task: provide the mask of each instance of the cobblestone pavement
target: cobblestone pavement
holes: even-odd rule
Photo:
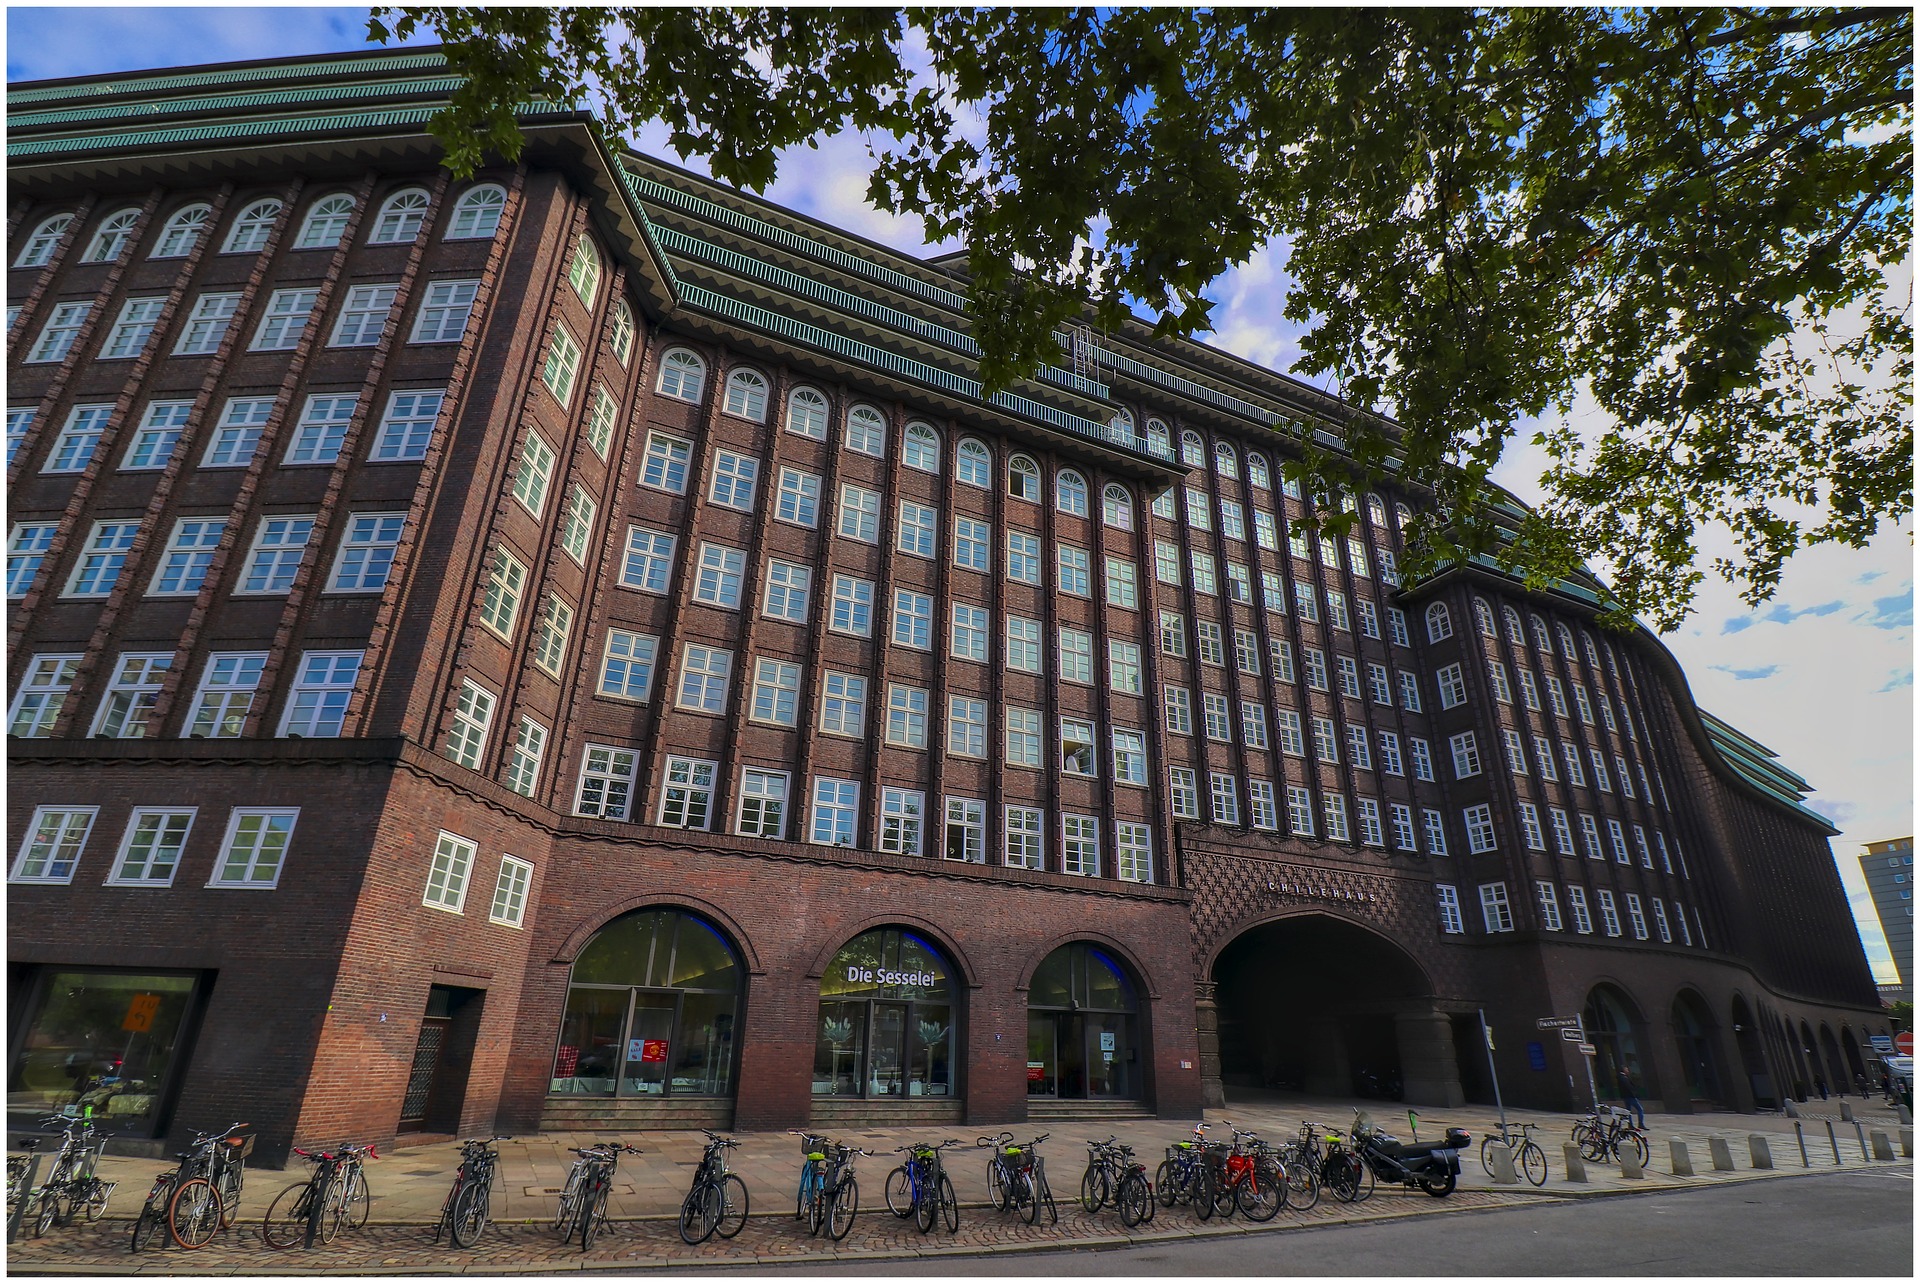
[[[843,1244],[809,1237],[790,1215],[800,1162],[797,1139],[782,1132],[742,1133],[731,1163],[747,1184],[755,1214],[737,1239],[689,1248],[680,1241],[673,1219],[702,1151],[697,1131],[628,1136],[646,1153],[623,1157],[609,1211],[617,1223],[589,1254],[559,1245],[546,1229],[574,1147],[592,1139],[586,1135],[544,1135],[503,1142],[495,1224],[474,1251],[430,1242],[458,1155],[453,1144],[408,1147],[369,1167],[375,1197],[371,1224],[312,1252],[267,1250],[259,1239],[259,1220],[271,1198],[305,1171],[250,1170],[239,1225],[198,1253],[152,1250],[136,1258],[128,1252],[128,1220],[164,1162],[108,1155],[101,1173],[119,1183],[103,1222],[24,1236],[8,1250],[8,1269],[63,1273],[357,1273],[502,1272],[826,1260],[1094,1246],[1338,1224],[1619,1193],[1690,1188],[1821,1171],[1895,1166],[1863,1160],[1853,1124],[1835,1123],[1842,1161],[1837,1165],[1816,1103],[1801,1122],[1808,1143],[1805,1167],[1789,1118],[1724,1114],[1649,1116],[1654,1158],[1643,1178],[1627,1179],[1617,1167],[1589,1166],[1585,1185],[1567,1182],[1560,1149],[1572,1120],[1565,1115],[1509,1110],[1508,1119],[1537,1122],[1551,1173],[1546,1187],[1495,1187],[1477,1162],[1478,1139],[1497,1124],[1494,1110],[1481,1106],[1417,1109],[1420,1137],[1429,1139],[1451,1124],[1475,1134],[1457,1193],[1443,1200],[1384,1187],[1366,1203],[1344,1206],[1327,1197],[1309,1212],[1286,1211],[1262,1227],[1237,1218],[1201,1223],[1184,1207],[1159,1210],[1152,1223],[1127,1233],[1110,1210],[1089,1218],[1076,1203],[1086,1139],[1117,1131],[1152,1167],[1167,1144],[1190,1134],[1191,1121],[1143,1120],[1009,1125],[1021,1141],[1051,1130],[1042,1148],[1060,1209],[1059,1225],[1035,1227],[986,1207],[985,1154],[967,1147],[946,1154],[962,1207],[960,1232],[923,1235],[886,1212],[881,1191],[897,1145],[955,1135],[967,1143],[995,1129],[976,1125],[945,1131],[878,1129],[835,1134],[879,1154],[860,1161],[862,1213]],[[1276,1095],[1208,1114],[1222,1140],[1225,1120],[1279,1141],[1310,1119],[1345,1129],[1355,1103]],[[1899,1126],[1891,1108],[1854,1101],[1863,1129],[1887,1131],[1898,1149]],[[1405,1106],[1361,1102],[1401,1139],[1411,1139]],[[1769,1174],[1751,1168],[1747,1137],[1756,1133],[1769,1139],[1775,1167]],[[1725,1136],[1738,1166],[1732,1173],[1713,1172],[1706,1141]],[[1668,1141],[1686,1141],[1697,1176],[1675,1176]]]

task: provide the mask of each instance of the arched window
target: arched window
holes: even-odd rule
[[[1125,965],[1097,944],[1073,943],[1054,951],[1037,967],[1028,990],[1028,1092],[1030,1098],[1081,1099],[1096,1098],[1140,1099],[1144,1094],[1145,1052],[1138,1015],[1138,988]]]
[[[1108,424],[1110,434],[1122,442],[1130,444],[1138,440],[1133,415],[1123,407],[1117,409],[1111,417]]]
[[[1556,633],[1559,639],[1561,652],[1564,657],[1570,661],[1577,659],[1572,633],[1564,623],[1556,622]]]
[[[1088,514],[1088,490],[1086,481],[1074,470],[1062,470],[1056,477],[1056,506],[1060,512],[1083,517]]]
[[[724,409],[726,413],[758,423],[765,421],[769,389],[766,379],[751,369],[737,369],[730,374],[727,382]]]
[[[689,402],[698,402],[703,394],[706,363],[700,356],[685,349],[672,349],[662,359],[657,388],[659,395]]]
[[[129,208],[112,214],[102,222],[82,258],[83,262],[110,262],[117,259],[126,246],[139,219],[139,209]]]
[[[169,258],[184,257],[191,253],[211,218],[211,206],[204,204],[194,204],[177,211],[166,223],[150,258]]]
[[[252,203],[244,209],[234,222],[222,249],[222,253],[234,254],[258,252],[266,247],[273,228],[283,209],[282,201],[269,198]]]
[[[430,196],[425,189],[413,188],[394,193],[382,206],[368,239],[368,244],[386,244],[407,243],[416,239],[425,220],[430,204]]]
[[[879,928],[849,940],[821,974],[819,1015],[812,1089],[815,1096],[884,1097],[894,1100],[955,1097],[960,1043],[952,970],[942,951],[919,934],[905,928]]]
[[[1181,437],[1181,454],[1182,462],[1190,466],[1204,466],[1205,460],[1204,446],[1199,435],[1192,431],[1184,431]]]
[[[957,452],[956,477],[962,483],[982,488],[991,488],[991,457],[988,448],[981,442],[975,439],[964,439],[959,444]]]
[[[731,1095],[736,1057],[738,1011],[745,971],[730,943],[705,920],[676,909],[638,910],[611,921],[575,957],[549,1090],[551,1095],[647,1098]]]
[[[1412,523],[1413,515],[1409,507],[1404,504],[1395,504],[1396,525],[1404,533]]]
[[[1169,427],[1159,419],[1149,419],[1147,425],[1147,438],[1151,452],[1166,458],[1171,458],[1171,443]]]
[[[868,405],[856,405],[849,410],[845,424],[844,443],[848,449],[878,458],[883,458],[886,429],[885,418],[878,409]]]
[[[1524,646],[1526,642],[1526,637],[1520,615],[1512,606],[1503,604],[1502,613],[1508,638],[1513,644]]]
[[[496,234],[504,210],[505,190],[496,184],[481,184],[469,189],[458,198],[444,239],[488,239]]]
[[[1130,493],[1118,483],[1105,486],[1103,492],[1103,520],[1106,525],[1124,530],[1132,530],[1134,525],[1133,510]]]
[[[1439,642],[1452,636],[1452,630],[1449,610],[1444,603],[1436,602],[1429,606],[1426,613],[1427,630],[1430,642]]]
[[[73,214],[61,214],[46,219],[33,232],[13,266],[27,268],[43,266],[50,261],[52,254],[60,239],[73,221]]]
[[[1542,653],[1550,655],[1553,649],[1551,637],[1545,622],[1537,613],[1530,616],[1530,623],[1534,638],[1536,649]]]
[[[1387,515],[1384,501],[1376,494],[1368,494],[1365,500],[1369,519],[1377,530],[1384,531],[1387,527]]]
[[[568,273],[568,279],[576,294],[588,308],[593,308],[602,272],[599,255],[590,237],[584,233],[577,238]]]
[[[1497,639],[1498,633],[1496,618],[1489,604],[1483,598],[1475,597],[1473,601],[1473,607],[1480,633],[1484,636]]]
[[[1239,475],[1237,457],[1236,453],[1231,445],[1225,442],[1216,442],[1214,448],[1215,469],[1219,476],[1237,479]]]
[[[940,470],[941,447],[938,435],[933,428],[924,423],[915,422],[907,425],[904,435],[904,452],[903,461],[905,465],[920,471],[937,474]]]
[[[330,248],[337,245],[344,235],[355,205],[354,198],[341,192],[316,201],[310,208],[293,248],[298,249]]]
[[[1271,489],[1271,477],[1267,461],[1263,455],[1253,452],[1249,452],[1246,459],[1249,484],[1258,488]]]
[[[609,322],[609,331],[611,343],[616,357],[623,366],[629,365],[635,334],[635,327],[631,310],[625,300],[618,300],[612,307]]]
[[[820,441],[827,439],[828,404],[824,395],[811,388],[799,387],[790,392],[787,405],[786,431]]]
[[[1040,502],[1041,490],[1039,469],[1033,460],[1023,455],[1014,455],[1008,464],[1008,493],[1012,497],[1036,503]]]
[[[1581,636],[1583,647],[1590,664],[1597,669],[1601,663],[1600,657],[1592,636],[1583,629]]]

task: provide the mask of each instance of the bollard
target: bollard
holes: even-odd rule
[[[1810,1161],[1807,1150],[1801,1123],[1797,1120],[1794,1126],[1799,1149],[1803,1159],[1803,1167],[1810,1167]]]
[[[17,1197],[7,1219],[7,1242],[12,1243],[18,1236],[24,1216],[31,1201],[28,1197],[34,1186],[42,1157],[37,1151],[31,1155],[28,1167],[20,1182]]]
[[[1790,1119],[1797,1119],[1801,1117],[1796,1104],[1793,1100],[1789,1099],[1784,1102],[1784,1112],[1786,1117]]]
[[[1839,1104],[1841,1122],[1854,1122],[1855,1118],[1851,1103],[1843,1099]]]
[[[1902,1126],[1911,1126],[1912,1122],[1911,1115],[1907,1107],[1903,1104],[1897,1104],[1896,1109],[1898,1121]]]
[[[1588,1181],[1584,1159],[1577,1145],[1571,1142],[1563,1143],[1563,1153],[1566,1170],[1566,1180],[1570,1182],[1586,1183]]]
[[[1892,1142],[1888,1134],[1882,1130],[1875,1130],[1870,1134],[1873,1154],[1875,1160],[1888,1161],[1893,1161],[1895,1157]]]
[[[1899,1132],[1901,1154],[1903,1158],[1911,1158],[1913,1154],[1912,1146],[1913,1132],[1912,1127],[1902,1127]]]
[[[1735,1172],[1735,1166],[1728,1141],[1724,1137],[1714,1136],[1709,1138],[1709,1147],[1713,1169],[1717,1171]]]
[[[1645,1170],[1640,1161],[1636,1150],[1623,1146],[1618,1151],[1622,1178],[1634,1180],[1645,1179]]]
[[[1677,1138],[1670,1138],[1670,1147],[1671,1166],[1674,1176],[1694,1176],[1694,1171],[1687,1143]]]
[[[1495,1185],[1518,1185],[1518,1177],[1515,1171],[1512,1152],[1505,1144],[1495,1141],[1488,1146],[1488,1155],[1492,1176],[1492,1180]]]
[[[1768,1138],[1761,1134],[1749,1134],[1749,1145],[1751,1166],[1755,1169],[1772,1169],[1773,1165]]]
[[[1832,1120],[1825,1121],[1830,1143],[1837,1167],[1841,1166],[1842,1161]]]
[[[1861,1149],[1863,1163],[1870,1158],[1866,1139],[1861,1122],[1855,1119],[1854,1124]]]

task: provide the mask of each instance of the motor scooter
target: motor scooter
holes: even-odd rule
[[[1429,1143],[1404,1144],[1378,1127],[1369,1113],[1356,1109],[1351,1136],[1355,1151],[1380,1182],[1398,1182],[1408,1188],[1417,1187],[1434,1198],[1445,1197],[1454,1191],[1461,1168],[1459,1154],[1471,1142],[1471,1133],[1461,1128],[1446,1128],[1443,1140]]]

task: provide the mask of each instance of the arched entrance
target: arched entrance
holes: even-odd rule
[[[1727,1101],[1719,1070],[1711,1015],[1703,999],[1694,991],[1682,990],[1673,1002],[1671,1023],[1680,1063],[1689,1095],[1693,1100],[1720,1103]]]
[[[1730,1018],[1741,1066],[1756,1106],[1778,1107],[1780,1099],[1763,1050],[1761,1033],[1744,998],[1735,995],[1730,1006]]]
[[[1847,1062],[1850,1075],[1849,1085],[1850,1089],[1867,1082],[1868,1077],[1855,1035],[1850,1027],[1843,1027],[1841,1035],[1842,1048]],[[1863,1096],[1866,1089],[1862,1088]]]
[[[845,944],[823,971],[812,1090],[814,1098],[951,1099],[958,1097],[956,1050],[960,1045],[952,967],[941,949],[910,928],[881,927],[862,933]]]
[[[1810,1024],[1803,1019],[1799,1026],[1799,1034],[1796,1044],[1796,1052],[1802,1059],[1802,1084],[1798,1095],[1803,1101],[1816,1092],[1815,1079],[1824,1075],[1820,1065],[1816,1039]]]
[[[736,1078],[737,1030],[745,973],[733,945],[707,920],[673,908],[646,908],[628,913],[606,924],[575,957],[549,1088],[550,1096],[655,1099],[667,1097],[732,1097]]]
[[[1819,1046],[1824,1063],[1823,1076],[1828,1092],[1843,1096],[1850,1088],[1851,1078],[1841,1054],[1839,1045],[1830,1026],[1823,1022],[1819,1032]]]
[[[1583,1016],[1588,1041],[1596,1047],[1595,1077],[1598,1094],[1603,1101],[1620,1101],[1619,1074],[1624,1069],[1632,1075],[1639,1098],[1643,1101],[1657,1096],[1641,1055],[1639,1035],[1640,1025],[1630,998],[1613,985],[1601,984],[1590,992]]]
[[[1027,1084],[1029,1098],[1063,1099],[1139,1099],[1145,1097],[1144,1068],[1146,1061],[1139,1013],[1138,986],[1125,964],[1099,945],[1073,942],[1054,951],[1038,966],[1030,983],[1028,1003]]]
[[[1219,1019],[1220,1091],[1276,1089],[1327,1095],[1459,1104],[1462,1100],[1448,1020],[1433,1008],[1433,985],[1417,962],[1398,946],[1360,926],[1327,915],[1304,914],[1264,923],[1243,932],[1218,951],[1211,970]]]

